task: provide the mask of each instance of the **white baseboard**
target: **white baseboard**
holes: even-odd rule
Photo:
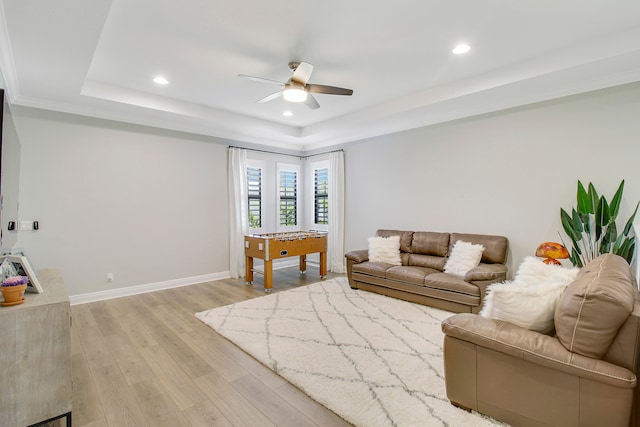
[[[223,272],[172,280],[147,284],[95,292],[75,295],[69,297],[71,305],[76,305],[129,296],[139,294],[161,290],[191,285],[216,280],[226,279],[231,277],[229,271]],[[276,270],[300,265],[298,260],[273,261],[272,269]],[[254,269],[258,271],[263,271],[263,265],[259,265]],[[307,261],[308,264],[317,265],[312,261]]]
[[[96,292],[74,295],[69,296],[71,306],[75,305],[128,296],[150,292],[167,289],[174,288],[196,284],[211,281],[225,279],[230,277],[229,271],[215,273],[198,276],[140,285]]]

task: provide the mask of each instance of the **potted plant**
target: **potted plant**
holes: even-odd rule
[[[599,196],[592,183],[588,183],[588,191],[579,180],[578,182],[577,199],[577,208],[572,209],[571,214],[560,208],[561,219],[564,230],[571,240],[572,246],[570,257],[572,264],[577,267],[581,267],[601,254],[608,253],[613,253],[621,256],[631,263],[635,249],[635,237],[632,227],[640,202],[636,206],[633,213],[626,223],[620,234],[616,222],[624,188],[624,180],[622,180],[610,203],[604,196]]]
[[[16,305],[24,302],[24,293],[26,289],[28,281],[29,281],[27,276],[12,276],[4,280],[0,286],[0,290],[4,299],[4,303],[0,303],[5,306],[10,305]]]

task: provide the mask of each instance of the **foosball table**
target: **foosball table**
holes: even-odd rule
[[[299,256],[299,265],[301,273],[306,272],[306,255],[318,252],[320,256],[320,264],[319,269],[321,278],[326,277],[327,271],[326,263],[327,257],[327,233],[318,231],[297,231],[295,232],[269,233],[264,234],[246,235],[244,239],[246,262],[246,279],[248,284],[252,284],[255,272],[259,272],[254,269],[254,258],[262,259],[264,263],[264,286],[265,292],[271,292],[273,280],[272,260],[295,256]]]

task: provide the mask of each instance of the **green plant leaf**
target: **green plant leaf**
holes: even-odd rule
[[[610,214],[613,222],[616,219],[619,212],[619,210],[624,189],[624,180],[622,180],[618,188],[611,201],[610,208]]]
[[[638,202],[632,215],[628,220],[623,230],[623,231],[622,235],[627,236],[631,230],[635,217],[637,213],[640,202]]]
[[[574,250],[580,255],[584,254],[583,253],[580,247],[576,241],[573,241],[573,250]]]
[[[616,239],[616,240],[611,251],[611,252],[619,255],[619,251],[624,240],[625,236],[622,234],[620,234]]]
[[[564,209],[561,208],[561,221],[565,232],[570,238],[574,242],[576,242],[582,238],[581,231],[574,228],[574,222],[573,220]]]
[[[615,242],[619,245],[616,249],[615,245],[611,252],[617,255],[623,256],[623,258],[625,254],[628,250],[629,243],[629,239],[624,237],[623,235],[620,235],[618,240]],[[620,244],[618,244],[619,240]]]
[[[588,213],[595,214],[596,209],[600,198],[595,188],[591,182],[590,181],[588,188],[588,193],[590,200],[591,211]]]
[[[617,239],[618,235],[617,230],[617,226],[615,222],[611,222],[607,227],[606,233],[606,237],[607,241],[611,243],[615,241]]]
[[[613,222],[606,227],[606,231],[604,232],[599,250],[599,253],[607,253],[611,252],[611,245],[617,238],[617,228],[615,222]]]
[[[589,215],[587,214],[582,215],[574,209],[572,211],[572,223],[574,230],[578,232],[581,236],[576,240],[580,240],[582,237],[582,232],[585,231],[585,226],[588,227],[589,225]]]
[[[576,248],[574,247],[571,252],[570,259],[571,263],[576,267],[583,267],[583,264],[580,258],[580,257],[576,251]]]
[[[583,213],[593,213],[593,205],[590,197],[580,180],[578,180],[577,197],[577,208],[578,212]]]
[[[629,262],[633,259],[635,248],[635,234],[632,230],[633,223],[640,207],[640,201],[636,206],[632,215],[627,221],[622,234],[618,235],[616,219],[619,213],[623,194],[625,181],[622,180],[610,204],[604,196],[599,196],[593,184],[589,183],[587,192],[579,179],[577,196],[578,208],[573,208],[570,216],[566,210],[561,209],[561,221],[565,232],[571,240],[572,244],[570,259],[573,265],[582,266],[587,262],[603,253],[612,252],[624,257]]]
[[[633,259],[635,248],[636,243],[635,242],[635,238],[631,243],[629,248],[627,256],[625,258],[630,265]]]
[[[584,231],[586,234],[591,235],[591,225],[592,223],[591,218],[592,214],[580,214],[574,210],[572,215],[574,215],[573,220],[576,224],[579,224],[579,228],[580,232]]]
[[[601,241],[601,243],[598,249],[598,253],[602,254],[611,252],[610,251],[610,247],[611,245],[604,241]]]
[[[602,196],[598,204],[596,212],[595,221],[596,225],[595,230],[595,237],[596,241],[599,240],[602,234],[603,227],[608,225],[610,219],[609,206],[604,196]]]
[[[633,249],[635,245],[634,239],[630,238],[627,238],[622,245],[618,253],[617,254],[624,258],[625,258],[629,263],[633,255]]]

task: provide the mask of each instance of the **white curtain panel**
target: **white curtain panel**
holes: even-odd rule
[[[329,270],[335,273],[346,273],[344,253],[344,151],[337,151],[330,153],[329,162],[329,193],[328,191],[329,214],[327,266]]]
[[[246,173],[247,163],[246,150],[234,147],[230,147],[228,151],[228,189],[229,209],[230,231],[230,250],[229,252],[230,276],[234,278],[245,277],[244,235],[248,234],[249,226],[248,222],[247,189]]]

